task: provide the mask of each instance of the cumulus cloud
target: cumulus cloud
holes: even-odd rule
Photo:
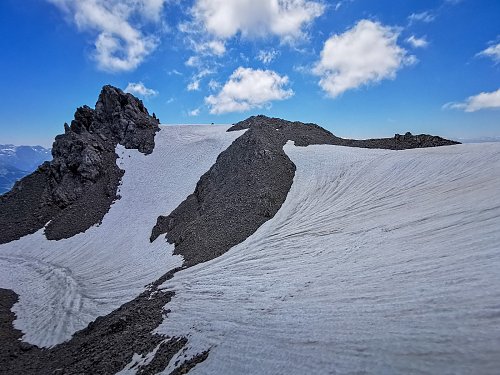
[[[100,69],[113,72],[134,70],[157,46],[157,39],[152,35],[143,34],[139,26],[148,23],[158,23],[165,0],[47,0],[62,10],[77,27],[80,31],[90,31],[96,33],[96,38],[94,42],[94,57]]]
[[[276,72],[269,70],[263,70],[239,67],[232,74],[217,95],[211,95],[205,98],[205,102],[210,108],[210,113],[215,114],[219,114],[233,112],[241,112],[249,110],[253,108],[260,108],[272,101],[283,100],[291,97],[294,93],[291,89],[287,88],[289,81],[288,76],[281,76]]]
[[[484,56],[492,58],[495,63],[500,63],[500,43],[492,45],[491,46],[482,51],[477,55],[481,56]]]
[[[191,10],[195,23],[203,25],[204,30],[219,39],[227,39],[239,33],[245,36],[261,36],[274,35],[280,37],[283,41],[292,40],[303,36],[304,29],[316,18],[324,12],[325,6],[322,2],[309,0],[235,0],[231,1],[221,0],[196,0]]]
[[[273,49],[269,49],[271,50],[260,50],[255,58],[265,64],[269,64],[278,56],[279,52]]]
[[[419,38],[413,35],[406,39],[406,43],[407,42],[415,48],[424,48],[428,46],[428,42],[425,37]]]
[[[448,103],[443,106],[444,109],[457,109],[462,110],[466,112],[475,112],[480,110],[489,109],[500,109],[500,89],[492,92],[483,92],[477,95],[471,96],[467,98],[464,102],[452,102]]]
[[[325,43],[322,51],[320,60],[313,69],[313,73],[321,77],[319,83],[320,87],[332,97],[336,97],[348,90],[357,88],[363,85],[379,82],[384,79],[394,79],[398,70],[402,67],[416,62],[416,58],[408,54],[406,50],[397,44],[399,33],[398,29],[390,27],[368,20],[361,20],[351,29],[342,34],[332,36]]]
[[[148,88],[141,82],[136,82],[138,83],[129,83],[127,86],[124,91],[132,94],[144,97],[149,97],[158,95],[158,91]]]

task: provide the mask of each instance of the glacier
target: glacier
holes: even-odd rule
[[[168,316],[156,331],[169,336],[187,337],[189,341],[162,373],[167,374],[190,356],[210,349],[209,357],[190,371],[194,374],[234,374],[257,373],[277,374],[418,373],[465,374],[470,373],[497,374],[500,365],[500,144],[472,144],[400,151],[361,149],[325,145],[298,147],[288,142],[284,150],[297,167],[292,187],[281,209],[251,236],[218,258],[178,272],[161,287],[176,292],[168,306]]]
[[[242,132],[226,132],[228,126],[162,126],[155,138],[156,145],[152,154],[145,155],[136,150],[129,150],[117,145],[117,165],[125,171],[118,193],[122,197],[114,202],[100,225],[95,225],[85,232],[64,240],[50,241],[46,239],[42,230],[12,242],[0,246],[0,287],[14,290],[19,296],[19,301],[12,309],[17,317],[13,325],[24,333],[23,340],[41,347],[50,347],[69,339],[73,333],[84,328],[99,316],[106,315],[145,290],[146,286],[183,262],[182,256],[172,256],[173,245],[168,244],[163,235],[151,244],[148,239],[159,215],[171,213],[194,189],[198,180],[214,163],[219,153],[226,149]]]

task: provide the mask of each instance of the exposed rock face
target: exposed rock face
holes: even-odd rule
[[[175,244],[175,253],[183,255],[187,266],[212,259],[219,256],[254,232],[261,224],[273,216],[281,206],[290,188],[296,168],[283,151],[283,146],[287,139],[271,128],[252,128],[239,138],[226,150],[220,154],[212,168],[201,177],[194,192],[167,217],[160,216],[152,232],[151,241],[166,231],[168,241]]]
[[[22,352],[21,342],[19,341],[22,337],[22,332],[12,327],[12,323],[15,319],[15,315],[11,310],[12,306],[18,301],[18,297],[16,293],[10,290],[0,288],[0,341],[3,345],[0,345],[0,357],[2,366],[6,364],[9,359],[17,358]]]
[[[449,145],[459,144],[459,142],[448,140],[440,137],[425,134],[413,135],[409,132],[404,135],[397,134],[392,138],[368,139],[364,140],[346,139],[338,137],[315,124],[306,124],[299,122],[292,122],[276,118],[271,118],[261,115],[251,117],[234,125],[228,131],[246,129],[257,126],[267,126],[275,128],[287,136],[291,140],[295,141],[295,145],[300,146],[306,146],[297,133],[297,128],[305,126],[310,127],[309,133],[314,133],[314,137],[319,140],[324,144],[364,148],[373,148],[399,150],[416,148],[444,146]]]
[[[263,223],[273,217],[282,205],[291,186],[295,172],[295,166],[282,149],[288,140],[294,140],[297,145],[304,146],[312,144],[328,144],[335,141],[336,137],[321,127],[311,124],[293,123],[283,120],[259,116],[250,118],[233,126],[229,131],[247,129],[249,130],[236,140],[228,149],[221,153],[213,167],[201,177],[194,192],[168,216],[160,216],[152,232],[151,241],[166,232],[168,241],[175,244],[175,253],[183,255],[187,267],[219,256],[254,233]]]
[[[0,225],[3,229],[0,235],[0,243],[6,243],[38,230],[51,220],[45,232],[48,239],[58,239],[67,238],[84,231],[94,224],[99,223],[115,199],[118,185],[123,173],[117,166],[115,148],[118,143],[128,148],[134,148],[146,154],[151,153],[154,147],[154,135],[159,129],[159,121],[150,115],[140,100],[111,86],[104,86],[94,109],[85,106],[78,108],[70,127],[65,123],[65,133],[56,137],[52,150],[53,160],[45,163],[32,174],[19,181],[10,192],[0,197]]]

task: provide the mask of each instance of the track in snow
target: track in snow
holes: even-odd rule
[[[192,374],[249,373],[296,374],[357,373],[497,373],[500,361],[500,144],[466,145],[402,151],[371,150],[329,146],[295,147],[289,143],[284,149],[297,167],[293,185],[280,211],[246,240],[218,258],[177,273],[163,286],[177,293],[166,307],[171,310],[158,332],[172,336],[183,336],[189,339],[187,347],[178,353],[164,373],[169,373],[177,359],[210,349],[208,359],[192,370]]]
[[[118,164],[125,172],[118,194],[122,197],[113,204],[100,225],[92,227],[84,233],[59,241],[48,241],[41,230],[18,240],[0,246],[0,287],[14,290],[19,296],[19,302],[12,308],[17,316],[14,326],[24,332],[23,340],[39,346],[52,346],[70,338],[73,333],[85,327],[99,316],[106,315],[142,292],[148,284],[182,263],[182,256],[172,256],[173,248],[162,236],[150,244],[149,237],[158,216],[172,211],[193,191],[200,176],[208,170],[218,155],[230,145],[242,132],[226,133],[227,127],[201,126],[161,127],[155,138],[156,145],[152,154],[146,156],[135,150],[128,150],[121,146],[117,146]]]

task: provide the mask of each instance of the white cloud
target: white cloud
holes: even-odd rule
[[[201,79],[202,79],[207,76],[211,75],[215,73],[215,71],[207,68],[202,68],[200,66],[198,72],[191,77],[191,82],[188,84],[187,89],[189,91],[199,91],[200,89],[200,85]]]
[[[480,110],[489,109],[500,109],[500,88],[496,91],[490,92],[483,92],[477,95],[468,97],[465,101],[460,103],[454,102],[448,103],[443,106],[444,109],[458,109],[463,110],[466,112],[475,112]]]
[[[137,82],[139,83],[129,83],[125,89],[124,91],[132,94],[144,97],[149,97],[158,95],[158,91],[145,87],[145,85],[141,82]]]
[[[173,75],[182,76],[183,74],[177,70],[175,69],[172,70],[167,72],[168,75]]]
[[[196,79],[192,81],[187,85],[187,90],[190,91],[199,91],[200,89],[200,80],[198,79]]]
[[[492,58],[496,63],[500,63],[500,43],[492,45],[491,46],[482,51],[477,55],[481,56],[484,56]]]
[[[196,0],[191,12],[193,16],[195,24],[201,24],[208,33],[220,39],[227,39],[240,33],[244,36],[261,36],[274,35],[279,37],[284,41],[289,41],[302,37],[305,28],[310,25],[312,21],[324,12],[325,6],[322,2],[309,0],[235,0],[231,1],[223,0]]]
[[[289,81],[287,76],[281,76],[275,72],[270,70],[263,70],[239,67],[232,74],[217,95],[211,95],[205,98],[205,102],[210,106],[210,113],[215,114],[219,114],[231,112],[240,112],[255,108],[260,108],[272,101],[288,99],[294,94],[292,90],[287,88]]]
[[[215,80],[213,79],[209,81],[208,86],[210,90],[214,91],[220,88],[221,86],[221,84]]]
[[[192,35],[186,39],[191,49],[200,55],[211,56],[215,55],[216,56],[223,56],[226,51],[225,42],[218,40],[209,40],[207,41],[205,36],[196,35]]]
[[[188,116],[194,117],[199,115],[200,113],[200,108],[195,108],[197,109],[194,109],[190,111],[188,111]]]
[[[435,19],[435,15],[428,11],[423,11],[425,12],[416,13],[412,13],[407,19],[411,22],[409,23],[420,22],[429,23],[434,21]]]
[[[201,64],[201,60],[200,60],[199,56],[192,56],[187,59],[189,60],[186,60],[185,65],[191,67],[195,67],[200,65]]]
[[[218,56],[222,56],[226,51],[226,50],[224,42],[215,40],[206,43],[207,48],[214,54]]]
[[[141,0],[133,2],[142,10],[141,13],[143,16],[154,21],[160,21],[161,16],[164,5],[167,0]]]
[[[141,27],[145,24],[159,22],[165,0],[48,0],[60,9],[75,23],[79,30],[86,31],[91,31],[96,33],[94,57],[100,69],[113,72],[134,70],[157,46],[157,39],[152,35],[143,34]]]
[[[355,26],[344,33],[330,37],[325,43],[322,51],[320,60],[313,69],[313,73],[321,77],[319,84],[331,97],[336,97],[346,91],[371,83],[376,83],[384,79],[394,79],[398,70],[402,67],[416,62],[416,57],[408,55],[406,50],[396,44],[399,33],[398,29],[390,27],[368,20],[361,20]]]
[[[407,42],[413,46],[415,48],[424,48],[428,46],[428,42],[425,37],[419,38],[413,35],[406,39],[406,43]]]
[[[267,64],[271,63],[278,55],[279,53],[274,49],[272,49],[268,50],[260,50],[255,58],[261,61],[262,63]]]

